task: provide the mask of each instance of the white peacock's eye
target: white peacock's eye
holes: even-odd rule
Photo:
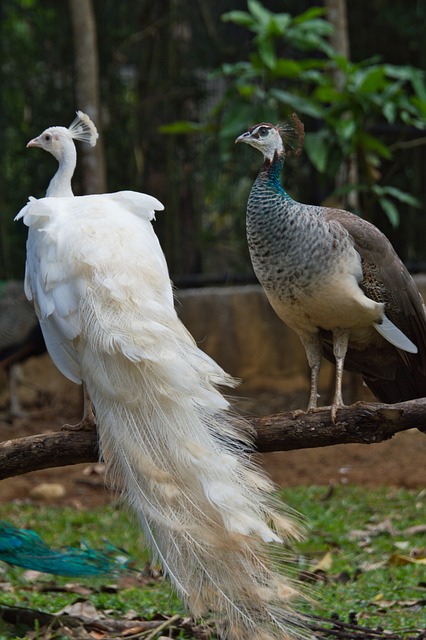
[[[49,142],[51,139],[51,135],[49,134],[45,134],[44,137],[45,141]]]

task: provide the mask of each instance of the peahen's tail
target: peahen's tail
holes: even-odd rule
[[[284,543],[299,536],[298,528],[291,517],[283,514],[271,496],[272,484],[251,460],[251,443],[247,428],[228,410],[228,403],[216,389],[216,384],[233,385],[234,381],[196,346],[172,310],[161,309],[156,321],[138,318],[129,324],[129,310],[111,309],[111,303],[103,305],[98,298],[90,301],[80,315],[88,321],[82,332],[88,339],[81,346],[83,377],[96,410],[101,452],[108,466],[110,483],[120,492],[137,515],[152,549],[180,595],[196,617],[212,613],[218,622],[221,637],[236,640],[268,640],[303,637],[301,621],[290,607],[298,589],[276,567],[286,555]],[[96,309],[96,322],[90,323],[91,310]]]

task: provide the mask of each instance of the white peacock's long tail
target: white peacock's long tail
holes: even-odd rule
[[[29,295],[34,298],[49,351],[62,372],[74,381],[84,380],[96,412],[101,454],[107,464],[109,480],[135,512],[151,547],[178,592],[196,617],[213,613],[222,637],[234,640],[274,640],[304,637],[302,622],[291,606],[298,591],[291,579],[281,574],[280,559],[288,565],[285,543],[300,536],[297,525],[270,496],[274,486],[251,460],[251,438],[242,421],[230,412],[227,402],[215,387],[220,384],[234,386],[234,380],[198,348],[176,315],[165,259],[149,220],[160,203],[140,194],[127,193],[31,201],[19,215],[30,228],[27,262],[26,286]]]

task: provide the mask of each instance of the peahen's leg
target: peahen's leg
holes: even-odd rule
[[[322,344],[318,333],[302,337],[300,337],[304,346],[311,373],[310,384],[310,396],[307,411],[312,411],[317,408],[318,392],[318,379],[321,365],[322,355]]]
[[[331,408],[331,416],[332,422],[335,422],[338,408],[344,406],[342,394],[342,380],[345,358],[348,346],[349,334],[347,330],[341,329],[333,330],[333,353],[335,358],[336,366],[335,391],[333,402]]]

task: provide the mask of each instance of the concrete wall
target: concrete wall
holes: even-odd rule
[[[201,348],[211,356],[229,373],[242,380],[242,393],[248,389],[267,389],[288,394],[303,390],[300,408],[306,405],[308,394],[309,371],[304,350],[298,337],[280,321],[272,309],[259,285],[182,290],[177,293],[177,308],[179,315]],[[80,403],[81,395],[76,386],[66,380],[58,373],[48,357],[32,358],[24,367],[24,377],[33,381],[38,389],[44,389],[56,396],[61,395],[67,403],[73,398]],[[358,399],[371,397],[358,376],[346,375],[346,388],[352,386],[352,392],[345,391],[345,401],[350,402]],[[332,364],[324,361],[320,378],[320,391],[330,393],[334,386],[334,376]],[[426,276],[418,276],[416,280],[422,295],[426,300]],[[0,379],[0,401],[3,406],[6,401],[7,392]]]
[[[291,330],[286,327],[272,309],[260,285],[248,285],[231,287],[216,287],[201,289],[190,289],[177,292],[177,311],[183,322],[192,334],[200,347],[215,359],[226,371],[239,378],[249,385],[273,383],[284,377],[293,379],[293,384],[303,384],[307,370],[306,358],[300,341]]]
[[[177,293],[177,307],[179,315],[196,340],[200,347],[215,359],[226,371],[243,380],[245,386],[280,388],[284,385],[288,390],[307,386],[309,371],[303,346],[296,334],[285,326],[272,309],[260,285],[248,285],[249,286],[221,287],[183,290]],[[321,370],[320,387],[329,386],[333,376],[333,367],[325,361]],[[426,274],[415,277],[417,286],[426,300]],[[354,376],[346,375],[346,382],[352,377],[352,385]]]

